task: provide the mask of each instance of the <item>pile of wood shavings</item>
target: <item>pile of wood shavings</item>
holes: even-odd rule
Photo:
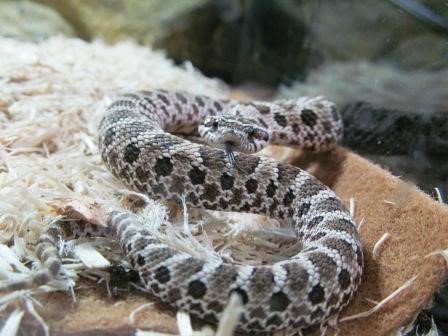
[[[229,94],[220,82],[203,77],[188,64],[178,68],[161,53],[126,42],[111,47],[97,41],[91,44],[75,39],[53,38],[39,44],[35,44],[8,39],[0,39],[0,267],[0,285],[28,275],[31,271],[29,265],[35,268],[39,266],[34,253],[34,243],[49,220],[62,213],[67,203],[82,213],[86,205],[93,204],[103,211],[113,208],[124,208],[134,198],[146,200],[145,216],[165,226],[161,237],[177,248],[201,257],[234,259],[230,247],[238,245],[237,260],[244,260],[256,257],[272,261],[279,257],[276,253],[276,238],[290,237],[291,232],[275,231],[271,237],[264,235],[249,235],[249,240],[256,243],[252,250],[245,250],[237,240],[245,239],[247,229],[261,229],[260,224],[251,216],[224,217],[220,214],[208,213],[204,221],[196,221],[190,226],[185,216],[178,216],[177,225],[167,224],[165,208],[128,189],[111,175],[102,163],[97,148],[97,126],[105,107],[117,94],[135,90],[160,88],[185,90],[215,97],[225,97]],[[75,246],[73,251],[78,251],[77,260],[64,263],[69,280],[15,293],[0,294],[0,312],[19,299],[26,303],[12,313],[5,326],[8,332],[16,330],[23,315],[22,309],[32,313],[48,333],[45,322],[34,310],[34,296],[41,292],[74,288],[75,297],[77,274],[90,266],[107,266],[108,262],[98,252],[96,260],[82,257],[85,247]],[[273,247],[274,253],[258,253],[258,247]],[[91,255],[98,248],[98,244],[91,244],[84,255]],[[95,212],[91,212],[89,219],[94,221]],[[231,331],[224,328],[223,336]],[[217,245],[220,253],[214,252]]]

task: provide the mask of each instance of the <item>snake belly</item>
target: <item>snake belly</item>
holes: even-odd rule
[[[155,90],[122,95],[107,108],[99,127],[99,149],[106,166],[120,180],[152,198],[181,202],[184,196],[188,206],[216,210],[262,214],[292,224],[303,249],[295,256],[271,265],[252,266],[198,259],[172,248],[156,239],[145,229],[123,229],[123,223],[132,228],[133,215],[111,215],[108,224],[116,229],[122,247],[147,288],[156,296],[169,304],[213,323],[218,322],[231,294],[237,292],[245,305],[237,328],[247,331],[273,331],[289,328],[302,328],[322,323],[340,311],[351,299],[361,280],[363,261],[362,247],[354,221],[335,193],[305,171],[267,157],[235,153],[240,169],[234,168],[223,150],[193,143],[173,134],[195,134],[199,122],[207,115],[223,114],[236,102],[216,99],[186,93]],[[292,101],[260,102],[246,103],[257,108],[257,113],[251,116],[261,124],[268,125],[272,142],[317,151],[333,148],[342,135],[342,121],[333,104],[322,98],[303,98]]]

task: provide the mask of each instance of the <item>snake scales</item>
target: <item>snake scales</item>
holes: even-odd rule
[[[241,330],[271,331],[295,327],[300,328],[324,322],[343,308],[349,302],[360,282],[363,263],[361,244],[352,218],[334,193],[316,179],[299,168],[281,163],[273,159],[232,151],[253,152],[270,143],[299,147],[305,150],[322,151],[331,149],[342,136],[342,121],[334,105],[321,97],[286,101],[239,103],[179,92],[159,90],[125,94],[112,103],[107,109],[99,127],[99,147],[103,160],[114,175],[132,187],[154,198],[181,201],[184,195],[189,206],[215,210],[258,213],[292,224],[302,244],[302,250],[292,258],[270,265],[252,266],[200,260],[171,248],[156,239],[129,213],[111,213],[108,225],[115,233],[132,265],[138,272],[146,287],[163,300],[200,318],[217,323],[230,296],[234,291],[240,295],[245,307],[238,325]],[[216,142],[217,148],[196,144],[174,135],[173,133],[196,135],[198,127],[205,139]]]

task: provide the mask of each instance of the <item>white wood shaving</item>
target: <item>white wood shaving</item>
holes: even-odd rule
[[[446,250],[439,250],[432,252],[424,257],[427,258],[432,256],[439,255],[443,257],[445,260],[448,268],[448,249],[444,249]]]
[[[352,196],[349,201],[350,205],[349,208],[349,212],[350,214],[354,219],[355,215],[355,209],[356,211],[355,204],[355,200]]]
[[[382,237],[377,241],[373,248],[372,255],[373,260],[376,260],[379,256],[380,250],[383,245],[391,236],[389,233],[384,233]]]
[[[440,190],[441,189],[437,187],[435,188],[434,188],[436,192],[438,202],[443,203],[443,199],[442,194]]]
[[[360,232],[361,228],[365,221],[365,220],[364,216],[359,222],[357,228],[358,232]]]
[[[179,331],[180,332],[180,336],[192,336],[194,332],[191,324],[191,320],[189,314],[183,311],[178,311],[176,315],[177,322]]]
[[[216,332],[216,336],[230,336],[234,333],[237,323],[244,308],[240,295],[236,293],[232,293],[230,297],[229,301],[224,310],[223,315],[218,325],[218,328]]]
[[[34,307],[34,305],[31,297],[30,300],[26,300],[26,307],[29,313],[36,319],[43,329],[44,330],[44,334],[45,336],[49,336],[50,335],[48,326],[42,318],[37,312]],[[41,307],[43,306],[41,305],[40,305]]]
[[[105,268],[110,266],[110,262],[105,258],[89,243],[82,243],[76,245],[74,251],[75,255],[81,260],[86,267],[91,268]]]
[[[19,309],[16,309],[9,315],[6,321],[0,331],[0,335],[3,336],[14,336],[17,334],[24,312]]]
[[[139,306],[135,309],[130,312],[128,319],[130,324],[133,325],[135,324],[135,316],[140,312],[149,307],[153,306],[153,303],[151,302],[149,303],[143,304]]]
[[[339,320],[340,323],[356,319],[368,317],[378,311],[384,307],[392,301],[404,291],[412,285],[417,278],[417,276],[414,276],[384,299],[371,309],[370,310],[359,313],[349,316],[347,316]]]

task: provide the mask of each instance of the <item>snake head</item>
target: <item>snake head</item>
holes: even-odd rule
[[[258,124],[255,120],[233,115],[221,115],[219,116],[207,116],[199,126],[198,131],[200,135],[209,145],[226,150],[227,153],[230,150],[246,153],[254,153],[259,151],[267,145],[269,140],[269,134],[267,130]]]

